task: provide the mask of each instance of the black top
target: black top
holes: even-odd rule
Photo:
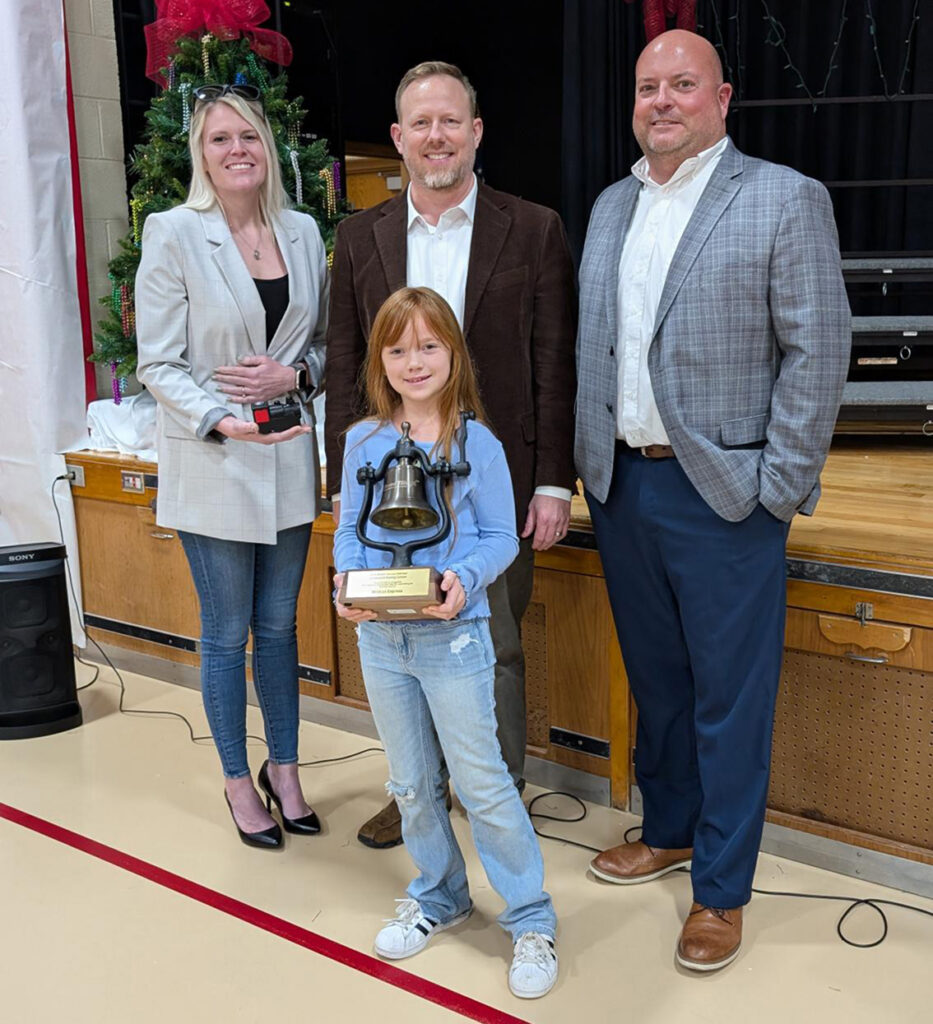
[[[266,343],[268,347],[283,317],[289,302],[289,282],[287,274],[279,278],[271,279],[253,279],[266,312]]]

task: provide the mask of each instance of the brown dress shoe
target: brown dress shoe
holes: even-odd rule
[[[675,849],[658,849],[650,847],[641,841],[630,842],[602,851],[589,865],[594,875],[606,881],[618,884],[635,884],[649,881],[681,868],[690,868],[693,848]]]
[[[697,971],[713,971],[723,968],[736,958],[740,948],[742,932],[742,907],[731,909],[715,908],[693,903],[679,940],[676,955],[677,962],[685,968]]]
[[[401,816],[396,802],[393,798],[388,804],[361,827],[358,833],[358,840],[366,846],[377,849],[386,849],[402,844],[403,840],[401,825]],[[448,787],[446,798],[447,811],[451,811],[452,803],[450,792]]]
[[[384,849],[396,846],[403,842],[401,830],[401,816],[396,802],[393,798],[385,807],[363,824],[358,833],[358,840],[364,845],[377,849]]]

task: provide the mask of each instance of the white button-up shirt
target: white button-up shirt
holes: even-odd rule
[[[466,285],[477,195],[477,182],[474,174],[473,186],[462,202],[441,214],[436,225],[429,224],[416,209],[412,201],[410,187],[407,192],[408,214],[406,283],[412,287],[429,287],[440,294],[452,308],[461,327],[463,323]]]
[[[617,296],[618,322],[617,436],[633,447],[670,443],[654,399],[647,363],[647,354],[654,335],[657,312],[671,261],[684,231],[728,142],[725,137],[715,145],[682,163],[668,182],[660,186],[651,179],[646,158],[641,158],[632,168],[632,172],[643,184],[620,257]]]

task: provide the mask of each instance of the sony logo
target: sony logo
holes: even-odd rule
[[[32,560],[36,557],[33,551],[32,553],[27,553],[16,555],[10,555],[8,559],[9,562],[19,562]]]

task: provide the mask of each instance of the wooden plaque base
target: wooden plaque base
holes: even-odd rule
[[[352,570],[347,572],[338,596],[339,601],[346,606],[375,611],[379,620],[386,621],[425,618],[423,607],[443,603],[444,595],[440,588],[441,575],[436,569],[429,567],[407,567],[366,570]]]

